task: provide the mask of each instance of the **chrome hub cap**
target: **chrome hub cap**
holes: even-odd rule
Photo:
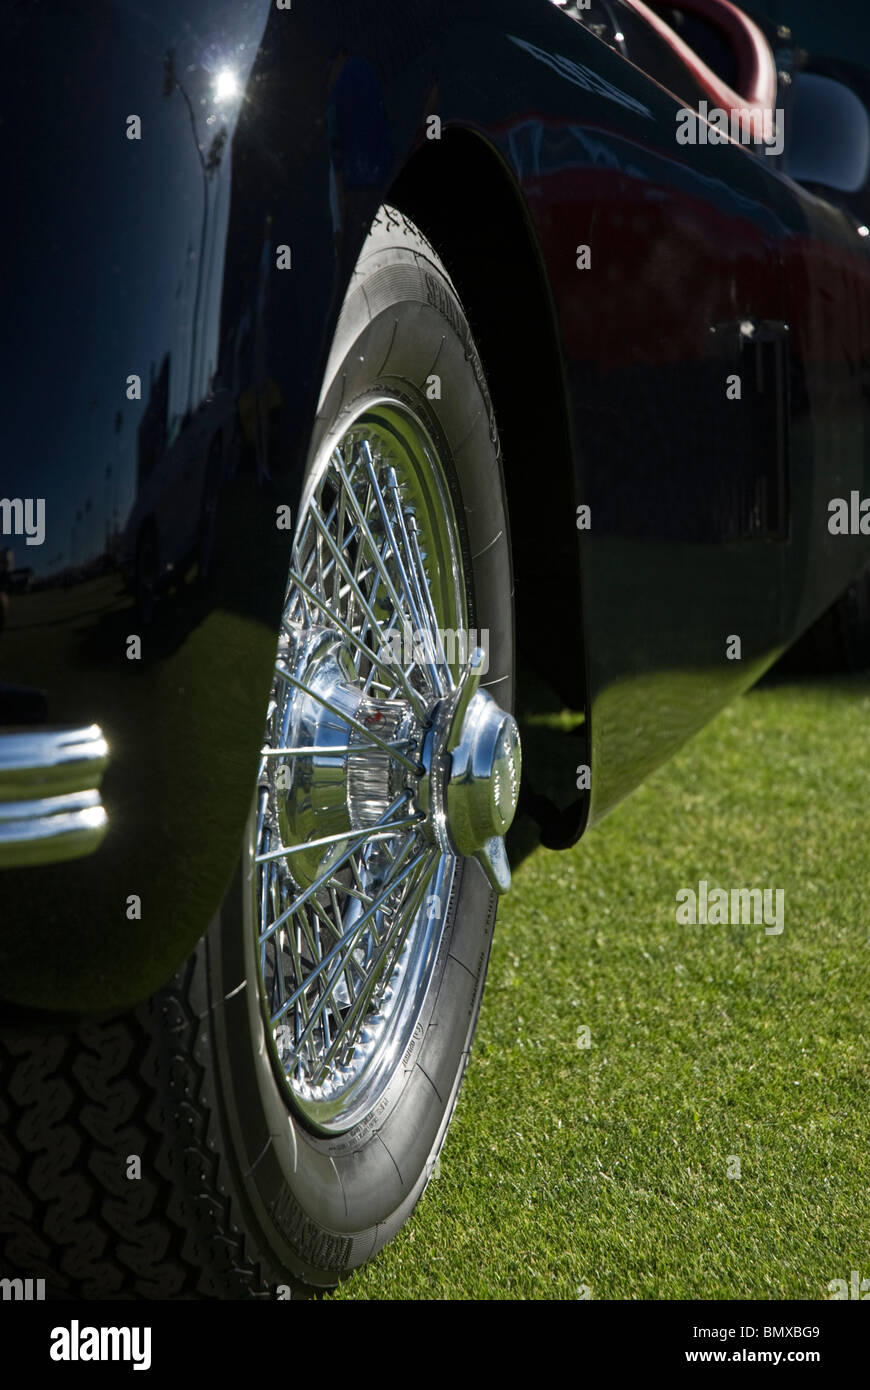
[[[270,1047],[293,1106],[320,1132],[336,1133],[349,1129],[376,1105],[412,1038],[435,964],[459,857],[474,855],[500,893],[511,883],[503,839],[515,812],[521,772],[517,724],[479,685],[486,669],[485,634],[468,633],[466,591],[453,501],[431,439],[419,418],[402,403],[378,397],[361,404],[350,426],[325,441],[306,492],[294,546],[260,769],[251,890],[257,934],[260,987]]]
[[[510,888],[510,872],[502,840],[513,819],[518,799],[521,768],[519,732],[513,716],[501,709],[489,694],[478,689],[483,653],[477,648],[452,695],[435,711],[423,742],[423,771],[417,799],[426,812],[428,829],[443,851],[476,856],[496,889],[502,893]]]

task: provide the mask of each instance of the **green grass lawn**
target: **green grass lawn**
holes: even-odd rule
[[[834,1278],[870,1277],[870,1061],[870,683],[865,679],[768,685],[742,698],[573,850],[559,855],[537,848],[516,867],[513,892],[502,902],[476,1045],[439,1167],[414,1217],[384,1253],[334,1295],[345,1298],[825,1299]],[[676,891],[704,880],[719,886],[785,889],[784,931],[768,936],[761,926],[676,925]],[[577,1046],[583,1026],[591,1029],[591,1047]]]

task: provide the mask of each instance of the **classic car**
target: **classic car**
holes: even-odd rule
[[[519,805],[549,848],[570,847],[828,610],[867,567],[870,364],[870,130],[866,19],[835,3],[617,0],[276,0],[4,1],[0,121],[5,186],[3,547],[29,582],[3,585],[0,659],[0,1264],[66,1298],[280,1298],[328,1288],[375,1255],[408,1218],[434,1169],[469,1057],[499,898],[511,885],[505,839]],[[569,711],[548,778],[514,714],[527,680],[544,681]]]

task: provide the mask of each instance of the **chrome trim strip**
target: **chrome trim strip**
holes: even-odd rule
[[[82,856],[96,850],[107,832],[108,820],[98,789],[109,755],[108,745],[98,725],[82,727],[21,729],[0,734],[0,867],[40,864]]]

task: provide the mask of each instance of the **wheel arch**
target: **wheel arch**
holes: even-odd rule
[[[586,669],[575,514],[574,463],[561,348],[546,270],[526,204],[510,171],[495,148],[475,130],[452,126],[439,139],[422,143],[407,162],[384,199],[406,213],[433,243],[454,281],[480,352],[500,434],[513,554],[518,650],[525,670],[543,679],[570,710],[587,710]],[[527,785],[524,805],[541,827],[543,842],[558,848],[574,842],[582,829],[586,807],[576,800],[574,761],[587,761],[585,730],[581,750],[573,738],[570,757],[558,757],[567,770],[564,789],[546,779],[534,756],[525,759]],[[533,685],[521,677],[520,706],[535,699]],[[554,593],[574,597],[568,604],[553,604]],[[546,487],[541,487],[541,460],[547,460]]]

